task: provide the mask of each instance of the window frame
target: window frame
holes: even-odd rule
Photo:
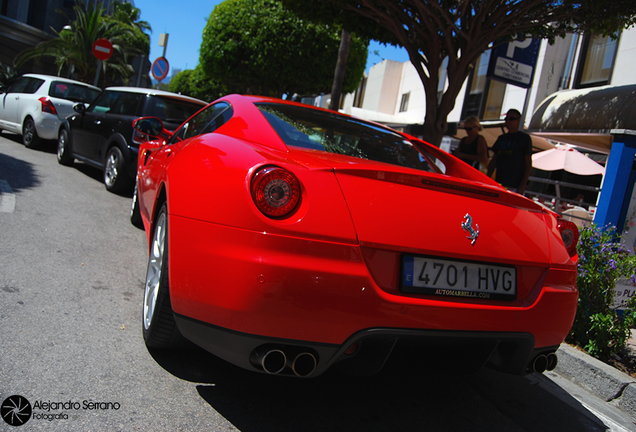
[[[590,88],[611,84],[613,74],[616,63],[620,39],[620,32],[613,41],[609,35],[605,37],[598,35],[588,34],[584,35],[583,41],[578,56],[577,68],[573,88],[581,89]],[[592,47],[594,46],[593,42],[595,38],[599,38],[606,39],[605,50],[610,44],[613,45],[613,51],[611,61],[611,65],[608,69],[608,78],[594,81],[589,81],[583,82],[585,73],[588,66],[588,62]],[[606,51],[603,56],[607,56]]]

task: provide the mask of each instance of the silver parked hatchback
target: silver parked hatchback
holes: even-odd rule
[[[57,140],[60,125],[67,116],[74,113],[73,106],[79,102],[89,105],[101,91],[100,88],[77,81],[59,77],[36,74],[25,74],[8,88],[0,88],[0,129],[22,135],[24,145],[29,148],[37,147],[42,140]]]

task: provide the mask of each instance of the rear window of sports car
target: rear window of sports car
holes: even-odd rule
[[[352,118],[333,113],[291,105],[281,104],[261,103],[256,105],[270,124],[286,145],[329,152],[432,172],[439,173],[445,171],[443,165],[432,156],[421,151],[416,148],[402,136],[387,129]]]

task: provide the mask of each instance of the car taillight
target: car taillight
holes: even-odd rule
[[[57,111],[54,105],[51,101],[51,100],[46,97],[42,97],[38,99],[41,103],[41,106],[42,112],[49,113],[57,115]]]
[[[562,238],[565,246],[571,257],[577,254],[577,246],[579,238],[579,231],[577,226],[573,222],[564,220],[562,219],[558,219],[558,228]]]
[[[260,211],[267,216],[273,218],[282,218],[288,216],[296,207],[300,199],[300,185],[297,179],[291,172],[279,167],[268,166],[261,169],[254,174],[251,184],[251,192],[253,200]]]

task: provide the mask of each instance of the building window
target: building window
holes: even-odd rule
[[[617,48],[618,39],[612,39],[609,37],[598,36],[586,36],[581,52],[581,60],[577,80],[578,88],[582,88],[598,86],[609,84],[611,79]]]
[[[477,116],[481,118],[481,112],[483,103],[483,99],[487,86],[487,77],[488,65],[490,60],[491,50],[486,50],[480,57],[469,76],[468,86],[468,90],[465,97],[462,112],[462,118],[466,118],[472,116]]]
[[[408,109],[408,105],[410,96],[410,92],[402,94],[402,96],[399,111],[400,112],[406,112]]]
[[[354,96],[353,107],[362,108],[364,100],[365,90],[366,92],[367,77],[363,77],[363,78],[360,83],[354,94]]]
[[[501,118],[503,103],[507,85],[502,82],[494,80],[488,80],[487,92],[487,96],[485,105],[481,111],[479,117],[483,120],[500,120]]]

